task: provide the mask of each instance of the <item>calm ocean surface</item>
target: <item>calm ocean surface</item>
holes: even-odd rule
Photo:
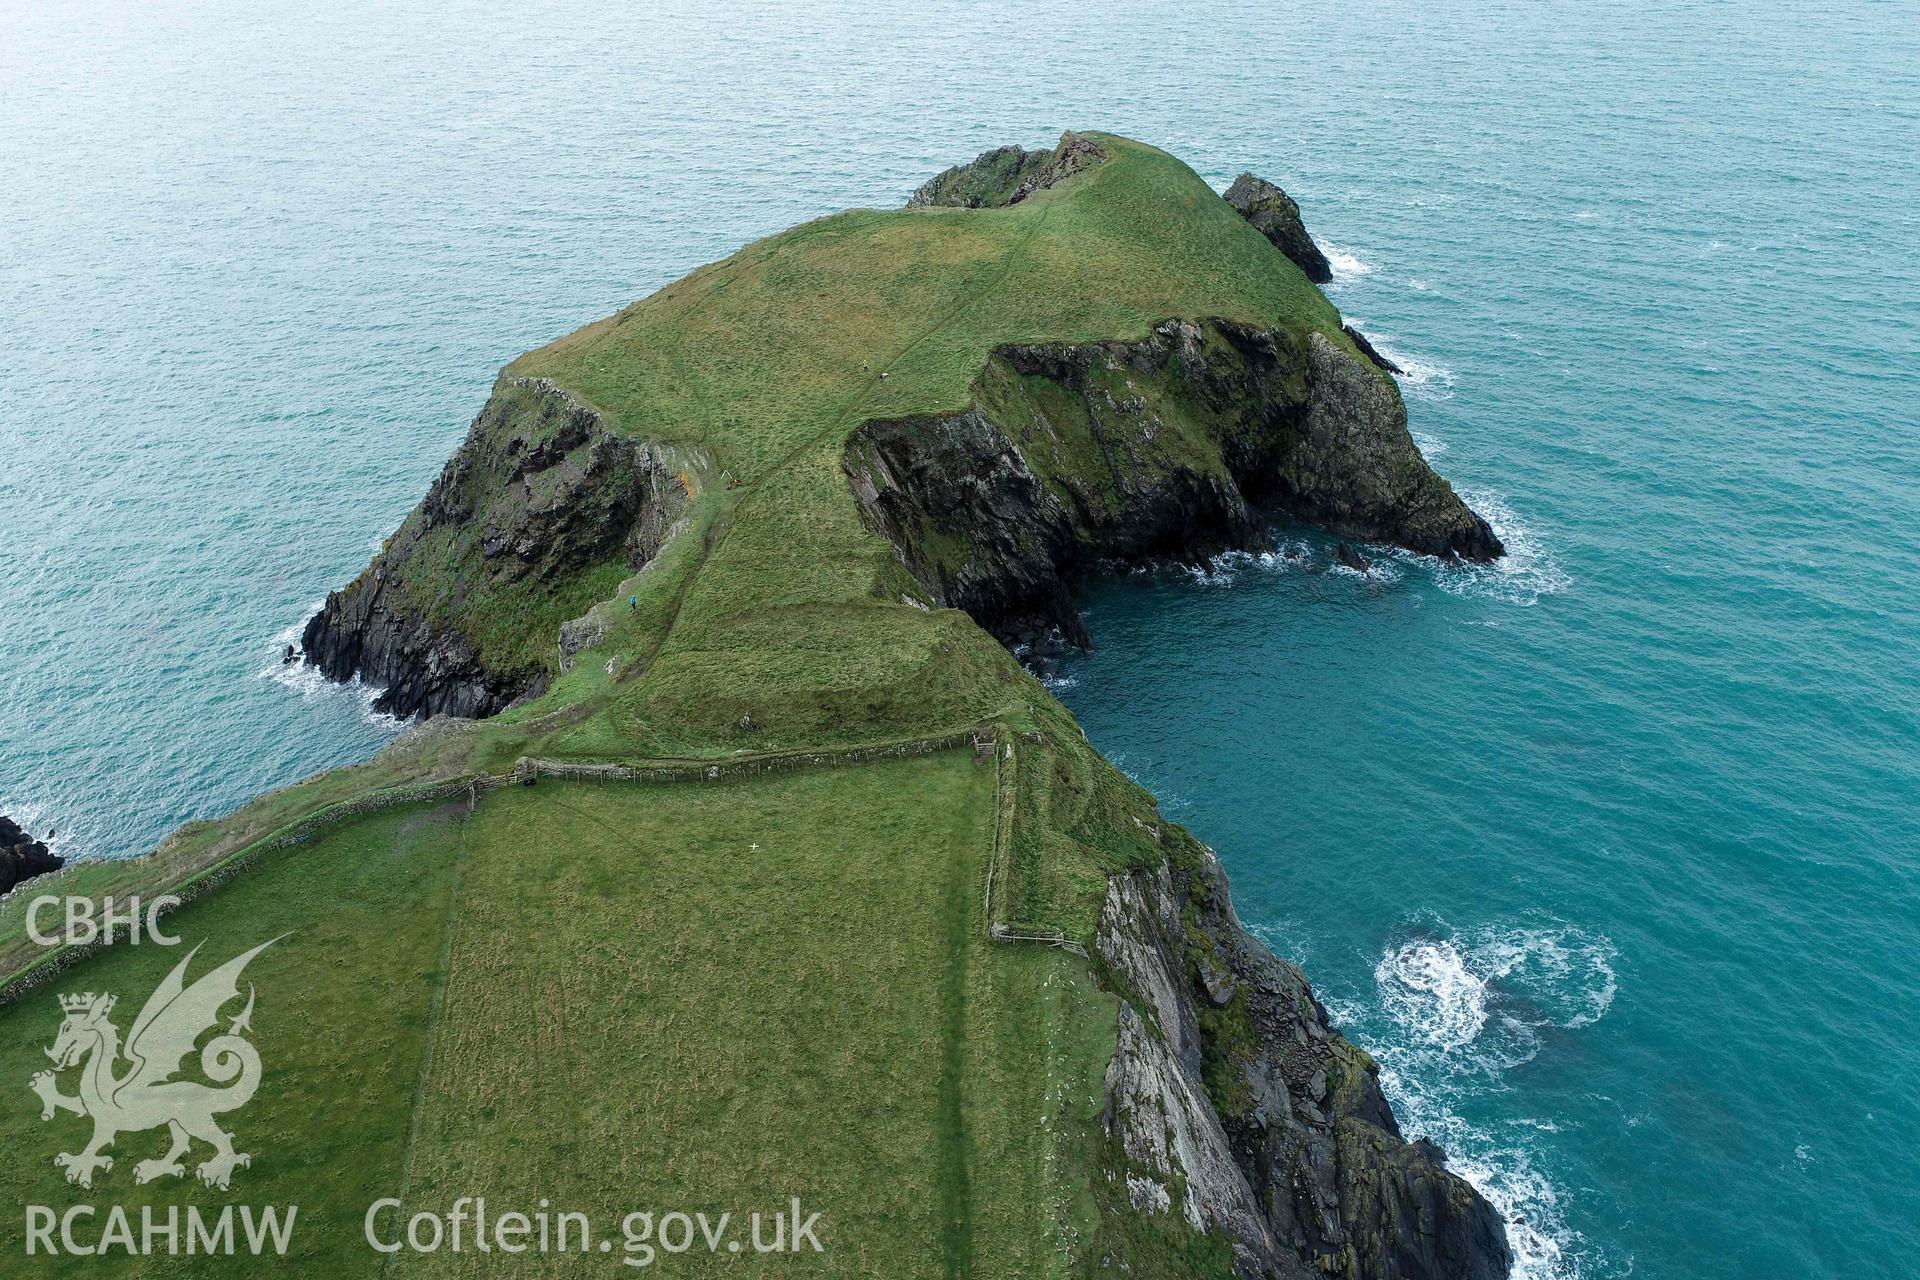
[[[725,20],[688,8],[110,3],[0,5],[0,805],[77,856],[126,856],[262,790],[371,753],[394,732],[359,692],[282,678],[276,651],[329,587],[348,581],[428,485],[504,362],[766,232],[850,205],[894,205],[931,172],[990,145],[1094,126],[1157,142],[1221,184],[1246,167],[1285,184],[1341,267],[1333,299],[1402,363],[1415,434],[1515,551],[1501,570],[1458,572],[1385,554],[1372,580],[1328,569],[1325,541],[1287,529],[1275,557],[1105,585],[1088,596],[1097,653],[1067,663],[1057,684],[1094,739],[1223,855],[1245,920],[1307,969],[1353,1036],[1376,1052],[1408,1130],[1433,1134],[1510,1215],[1528,1276],[1905,1276],[1920,1250],[1920,523],[1920,15],[1908,4],[1539,7],[1498,17],[1461,3],[1407,5],[963,6],[911,18],[846,6],[744,8]]]

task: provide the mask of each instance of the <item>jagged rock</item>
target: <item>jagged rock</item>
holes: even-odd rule
[[[999,347],[974,385],[974,403],[960,413],[868,422],[849,443],[846,468],[869,524],[889,538],[935,602],[963,609],[1008,643],[1030,643],[1056,628],[1080,645],[1088,638],[1070,597],[1073,581],[1108,561],[1197,560],[1224,550],[1265,547],[1268,516],[1285,515],[1347,535],[1445,557],[1486,560],[1503,552],[1491,530],[1428,465],[1407,431],[1404,407],[1393,384],[1345,347],[1317,331],[1303,339],[1228,322],[1172,320],[1139,342]]]
[[[516,379],[499,387],[425,497],[359,579],[330,597],[304,629],[300,647],[308,660],[335,681],[358,677],[384,687],[374,706],[397,715],[490,715],[544,687],[552,672],[538,661],[490,662],[475,639],[482,624],[461,616],[467,599],[524,585],[535,593],[558,589],[592,567],[617,559],[634,571],[656,555],[689,499],[675,469],[651,445],[610,432],[595,413],[542,379]],[[585,637],[578,628],[559,644],[581,644]]]
[[[1394,375],[1402,375],[1405,371],[1394,362],[1382,355],[1362,332],[1350,325],[1342,325],[1343,331],[1365,357],[1378,367]]]
[[[1013,205],[1106,157],[1104,151],[1091,140],[1068,131],[1053,149],[1028,151],[1014,145],[987,150],[970,163],[953,166],[921,186],[907,200],[908,209],[941,206],[977,208]]]
[[[1326,1029],[1327,1016],[1297,967],[1279,960],[1238,924],[1224,878],[1212,853],[1179,832],[1177,852],[1156,869],[1111,880],[1096,940],[1111,977],[1131,997],[1120,1010],[1117,1051],[1106,1072],[1107,1128],[1124,1154],[1128,1186],[1184,1187],[1184,1196],[1160,1212],[1178,1211],[1195,1228],[1225,1234],[1234,1244],[1236,1274],[1247,1279],[1347,1276],[1354,1280],[1497,1280],[1510,1266],[1503,1224],[1489,1203],[1445,1166],[1444,1154],[1430,1142],[1403,1140],[1367,1053]],[[1236,993],[1222,1006],[1208,971],[1230,972]],[[1149,1212],[1147,1196],[1135,1196],[1134,1208]]]
[[[1276,185],[1249,173],[1242,173],[1225,193],[1225,198],[1257,230],[1298,266],[1308,279],[1318,284],[1330,283],[1333,275],[1329,261],[1307,233],[1297,203]]]
[[[6,893],[25,880],[58,870],[65,864],[62,857],[52,853],[44,843],[34,839],[10,818],[0,815],[0,894]]]
[[[1372,562],[1346,542],[1342,541],[1336,545],[1332,556],[1338,563],[1357,572],[1366,573],[1370,571]]]

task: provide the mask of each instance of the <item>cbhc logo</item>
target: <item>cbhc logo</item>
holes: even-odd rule
[[[97,940],[111,946],[117,933],[123,931],[128,941],[138,944],[144,937],[161,946],[178,945],[180,937],[163,933],[158,923],[164,911],[180,904],[180,898],[170,895],[153,898],[144,905],[137,894],[116,907],[116,900],[110,895],[100,901],[96,918],[96,904],[91,897],[43,895],[32,900],[27,915],[27,934],[37,945],[50,946],[62,944],[87,945]],[[62,908],[64,917],[58,932],[47,933],[39,923],[46,908]]]

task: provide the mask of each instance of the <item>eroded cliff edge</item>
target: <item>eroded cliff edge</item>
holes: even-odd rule
[[[1172,318],[1137,342],[1001,346],[993,352],[962,411],[864,423],[847,446],[846,472],[869,526],[885,536],[930,602],[959,607],[1008,644],[1057,630],[1082,645],[1090,639],[1071,599],[1076,581],[1112,562],[1198,559],[1229,549],[1265,548],[1275,517],[1445,558],[1486,561],[1504,554],[1497,535],[1428,464],[1411,438],[1391,365],[1356,331],[1296,333],[1207,318]],[[1370,1056],[1337,1033],[1304,976],[1240,927],[1216,857],[1178,826],[1154,831],[1166,854],[1158,866],[1111,877],[1095,942],[1103,981],[1122,997],[1117,1047],[1106,1073],[1110,1221],[1145,1223],[1115,1254],[1138,1259],[1165,1248],[1160,1222],[1182,1222],[1209,1241],[1229,1241],[1232,1271],[1243,1278],[1338,1276],[1375,1280],[1493,1280],[1511,1269],[1504,1223],[1431,1142],[1402,1136]],[[947,172],[915,194],[914,204],[982,206],[1019,197],[1073,145],[1070,133],[1052,153],[1003,149]],[[1330,274],[1284,191],[1245,174],[1228,201],[1312,281]]]
[[[608,431],[598,414],[540,378],[507,380],[496,390],[424,498],[356,581],[333,593],[304,629],[300,645],[305,658],[333,680],[359,679],[382,688],[373,705],[396,716],[433,715],[487,716],[544,687],[553,669],[547,660],[562,624],[611,594],[619,581],[656,555],[688,503],[690,480],[658,448]]]
[[[1137,342],[1001,347],[975,383],[973,403],[959,413],[867,422],[850,442],[846,467],[871,526],[886,536],[934,602],[961,608],[1002,639],[1023,640],[1057,628],[1078,644],[1088,639],[1071,599],[1072,583],[1104,562],[1203,558],[1225,550],[1265,548],[1271,519],[1283,517],[1441,557],[1485,561],[1503,553],[1498,537],[1427,463],[1408,433],[1404,405],[1388,377],[1344,343],[1317,331],[1300,337],[1223,320],[1173,319]]]
[[[1232,909],[1225,877],[1212,853],[1176,826],[1156,833],[1169,852],[1159,868],[1117,876],[1110,881],[1096,942],[1106,979],[1123,996],[1116,1053],[1106,1072],[1107,1124],[1131,1208],[1143,1214],[1178,1215],[1194,1228],[1231,1242],[1234,1274],[1247,1279],[1321,1277],[1498,1280],[1511,1265],[1503,1224],[1489,1202],[1445,1167],[1445,1154],[1427,1140],[1406,1141],[1380,1088],[1373,1059],[1337,1033],[1298,967],[1279,959],[1242,928]]]
[[[885,535],[931,602],[960,608],[1009,644],[1056,628],[1083,644],[1088,636],[1071,598],[1075,583],[1113,561],[1184,559],[1267,545],[1269,521],[1278,515],[1443,557],[1488,560],[1503,551],[1492,531],[1428,465],[1411,439],[1398,393],[1360,353],[1317,331],[1300,338],[1225,321],[1167,320],[1140,342],[1000,347],[975,383],[973,404],[958,413],[866,422],[848,444],[845,470],[870,525]],[[1182,829],[1157,832],[1168,854],[1157,868],[1111,879],[1096,942],[1106,982],[1123,997],[1117,1049],[1106,1075],[1110,1160],[1126,1209],[1150,1222],[1171,1217],[1231,1247],[1233,1271],[1244,1278],[1342,1275],[1373,1280],[1493,1280],[1510,1267],[1503,1225],[1490,1204],[1448,1168],[1438,1147],[1402,1137],[1368,1055],[1335,1032],[1303,975],[1239,927],[1218,861]]]

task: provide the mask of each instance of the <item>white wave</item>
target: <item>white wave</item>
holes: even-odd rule
[[[1412,941],[1386,954],[1376,966],[1375,979],[1385,1011],[1408,1033],[1443,1049],[1462,1048],[1477,1039],[1486,1022],[1485,981],[1471,973],[1459,951],[1448,941]]]
[[[1320,239],[1318,246],[1327,259],[1333,275],[1332,285],[1343,285],[1372,272],[1373,267],[1358,256]]]
[[[51,852],[64,858],[70,863],[90,846],[83,833],[69,823],[61,821],[54,807],[30,799],[0,796],[0,814],[10,818],[31,838],[45,844]]]
[[[1392,548],[1363,544],[1368,558],[1368,568],[1363,572],[1331,559],[1326,566],[1326,572],[1331,576],[1348,578],[1365,582],[1375,587],[1390,586],[1402,580],[1404,571],[1391,557]]]
[[[1400,369],[1398,379],[1404,394],[1413,398],[1437,401],[1450,399],[1454,395],[1455,379],[1452,371],[1437,363],[1408,353],[1393,345],[1392,338],[1369,334],[1369,339],[1380,353]]]
[[[1487,598],[1531,608],[1543,596],[1555,594],[1568,588],[1573,580],[1560,568],[1551,549],[1495,491],[1462,488],[1459,495],[1475,511],[1485,518],[1505,547],[1506,554],[1490,564],[1445,563],[1422,557],[1437,566],[1435,580],[1440,589],[1459,596]]]
[[[1410,353],[1397,345],[1397,340],[1392,333],[1371,329],[1363,317],[1355,314],[1346,317],[1346,322],[1366,335],[1373,347],[1386,359],[1399,368],[1397,379],[1404,395],[1412,398],[1438,401],[1450,399],[1454,392],[1455,378],[1451,370],[1438,363]],[[1416,281],[1413,286],[1418,290],[1427,289],[1425,282]]]
[[[1462,1102],[1506,1087],[1504,1073],[1538,1053],[1542,1028],[1578,1029],[1603,1017],[1618,991],[1612,942],[1561,923],[1496,926],[1460,933],[1440,928],[1388,947],[1375,968],[1378,1008],[1334,1006],[1341,1022],[1356,1031],[1380,1064],[1382,1085],[1408,1134],[1433,1138],[1447,1153],[1451,1167],[1479,1189],[1505,1219],[1514,1257],[1513,1275],[1524,1280],[1564,1280],[1581,1275],[1590,1248],[1567,1223],[1557,1187],[1538,1163],[1538,1136],[1558,1131],[1553,1121],[1531,1118],[1511,1120],[1500,1134],[1486,1131],[1461,1118]]]
[[[1039,673],[1037,677],[1044,687],[1052,691],[1058,691],[1078,687],[1078,678],[1068,675],[1053,673]]]
[[[1476,964],[1493,981],[1528,1000],[1546,1019],[1562,1029],[1576,1029],[1595,1023],[1608,1011],[1617,993],[1617,976],[1612,964],[1617,952],[1611,943],[1566,926],[1520,928],[1482,935],[1472,943]]]
[[[1274,549],[1256,552],[1232,550],[1221,553],[1198,565],[1181,565],[1180,570],[1194,585],[1213,588],[1230,587],[1244,572],[1282,572],[1308,563],[1309,557],[1304,543],[1280,545]]]
[[[1576,1259],[1581,1236],[1567,1225],[1557,1191],[1549,1178],[1532,1167],[1528,1152],[1522,1147],[1508,1147],[1482,1155],[1463,1154],[1449,1163],[1482,1193],[1506,1221],[1508,1240],[1513,1257],[1510,1275],[1515,1280],[1566,1280],[1581,1274]],[[1445,1139],[1440,1144],[1451,1152]],[[1455,1138],[1455,1146],[1466,1145]]]
[[[257,673],[259,678],[272,680],[297,694],[305,701],[331,697],[351,697],[356,701],[362,718],[375,727],[397,731],[407,723],[404,719],[376,709],[373,705],[385,688],[363,682],[358,675],[344,683],[330,680],[316,667],[299,657],[299,644],[307,620],[325,604],[322,600],[308,605],[298,620],[272,637],[268,663]],[[284,654],[290,645],[297,653],[292,663],[285,661]]]
[[[1424,457],[1431,461],[1447,452],[1449,445],[1443,440],[1424,431],[1412,431],[1411,435]]]

